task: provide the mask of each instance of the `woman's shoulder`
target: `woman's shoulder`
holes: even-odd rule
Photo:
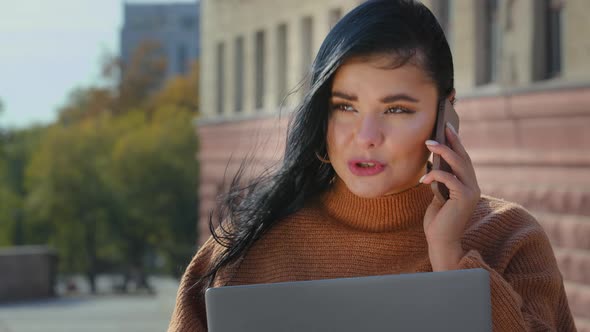
[[[517,224],[527,224],[531,223],[538,224],[535,218],[530,211],[518,203],[500,198],[484,194],[482,194],[478,203],[474,211],[474,217],[484,218],[483,219],[492,217],[497,218],[507,219]]]
[[[220,240],[216,239],[213,235],[209,235],[208,239],[201,245],[193,256],[189,267],[194,264],[194,268],[197,268],[205,270],[212,266],[212,265],[218,258],[223,252],[225,248],[220,242]]]
[[[272,228],[265,232],[257,242],[266,241],[270,238],[274,238],[275,233],[283,233],[292,230],[293,228],[297,229],[306,224],[310,225],[316,223],[319,217],[321,212],[315,205],[311,204],[312,205],[305,206],[293,213],[276,221]],[[194,255],[193,260],[196,260],[209,263],[214,261],[226,250],[226,246],[223,243],[224,235],[228,235],[227,225],[225,231],[218,226],[215,230],[217,237],[210,235],[208,239],[200,246],[196,254]]]
[[[542,257],[549,264],[556,264],[551,244],[542,226],[532,214],[520,204],[502,199],[483,194],[472,216],[471,224],[466,228],[462,242],[465,250],[477,250],[488,265],[499,271],[504,271],[510,263],[516,259],[520,262],[526,262],[534,257]]]
[[[516,240],[539,235],[546,237],[542,227],[530,211],[518,203],[487,195],[482,195],[473,213],[470,224],[465,234],[482,234],[498,241],[507,240]]]

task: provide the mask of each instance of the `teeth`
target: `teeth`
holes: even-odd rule
[[[373,167],[376,165],[373,163],[362,163],[362,162],[358,164],[362,167]]]

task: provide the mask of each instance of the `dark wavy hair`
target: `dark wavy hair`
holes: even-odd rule
[[[228,192],[218,204],[215,214],[211,214],[209,222],[213,238],[226,248],[197,284],[206,281],[210,285],[221,268],[242,258],[255,241],[282,219],[298,211],[310,200],[327,190],[336,173],[329,164],[321,162],[315,155],[326,156],[326,138],[332,80],[335,71],[346,60],[355,57],[367,57],[375,55],[391,55],[393,68],[409,63],[419,66],[436,85],[439,99],[448,97],[454,88],[452,55],[443,30],[430,10],[419,2],[410,0],[370,0],[363,3],[344,16],[332,29],[323,42],[312,66],[310,87],[292,116],[288,126],[286,147],[283,159],[276,169],[253,179],[242,185],[243,165],[230,183]]]

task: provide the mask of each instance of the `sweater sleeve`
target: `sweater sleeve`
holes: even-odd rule
[[[478,250],[469,250],[459,263],[460,269],[481,268],[485,269],[489,272],[491,295],[493,331],[576,331],[572,315],[569,308],[561,274],[558,268],[552,248],[546,235],[541,227],[527,211],[525,215],[529,220],[513,238],[509,241],[510,245],[505,248],[496,249],[496,255],[508,255],[507,264],[505,268],[501,270],[492,268],[484,260]]]
[[[199,278],[206,273],[213,262],[215,256],[219,250],[219,246],[211,236],[195,255],[189,264],[181,280],[177,294],[176,303],[168,329],[168,332],[207,332],[206,314],[204,294],[205,287],[194,287]]]

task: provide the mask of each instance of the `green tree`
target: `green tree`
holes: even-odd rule
[[[164,80],[167,64],[164,50],[159,43],[155,42],[147,41],[138,46],[133,53],[129,63],[122,63],[119,59],[114,59],[109,63],[104,66],[103,71],[107,77],[110,75],[112,79],[118,78],[117,86],[116,90],[118,93],[114,107],[117,113],[124,113],[146,106],[151,96],[159,90]]]
[[[33,127],[28,129],[8,130],[1,133],[0,138],[0,245],[17,245],[41,243],[46,239],[41,228],[37,230],[27,220],[23,205],[28,192],[25,185],[25,169],[33,154],[45,129],[41,127]]]
[[[171,107],[164,107],[155,112],[151,120],[146,117],[143,128],[128,132],[118,140],[113,150],[111,174],[110,179],[118,200],[124,203],[125,209],[124,216],[117,228],[121,237],[132,269],[138,272],[141,280],[145,280],[145,257],[151,252],[160,253],[167,258],[167,271],[177,273],[176,267],[188,258],[194,248],[196,236],[197,204],[197,181],[198,169],[194,154],[197,148],[196,136],[193,129],[191,114]]]
[[[191,65],[191,69],[186,76],[178,76],[168,80],[164,86],[151,98],[151,107],[154,108],[169,106],[176,108],[174,109],[182,110],[188,113],[198,114],[199,96],[199,64],[197,60]]]
[[[103,169],[108,166],[108,155],[111,137],[105,135],[108,131],[103,129],[108,122],[103,119],[96,119],[73,126],[55,125],[46,133],[37,153],[33,158],[27,170],[27,182],[30,192],[26,204],[27,213],[35,223],[50,228],[49,243],[58,249],[60,257],[60,268],[62,272],[84,272],[90,281],[92,291],[95,292],[95,277],[101,270],[101,266],[114,259],[105,254],[112,245],[109,236],[111,218],[116,211],[116,204],[113,200],[110,189],[104,182]]]
[[[107,114],[111,114],[114,106],[115,98],[111,90],[107,87],[88,87],[84,88],[75,88],[70,94],[67,104],[60,109],[58,113],[58,122],[62,124],[69,125],[80,123],[88,119],[95,118]]]
[[[124,68],[113,58],[104,65],[105,78],[113,77],[111,85],[86,87],[75,89],[65,105],[59,110],[57,123],[42,130],[37,147],[30,150],[29,158],[14,168],[24,174],[24,195],[14,195],[14,191],[3,190],[6,186],[0,185],[0,197],[7,205],[19,207],[25,217],[25,232],[27,240],[49,243],[58,250],[61,273],[85,273],[94,291],[96,274],[106,271],[124,271],[129,276],[131,270],[138,274],[140,283],[147,287],[146,272],[154,267],[154,256],[165,258],[165,265],[159,269],[179,275],[194,249],[197,237],[198,198],[197,194],[198,164],[195,158],[198,145],[192,122],[198,113],[198,64],[194,65],[187,76],[174,78],[162,85],[161,80],[165,67],[158,46],[148,43],[138,50],[130,63]],[[123,74],[120,81],[113,79],[122,68]],[[15,233],[13,223],[3,227]],[[0,217],[7,211],[0,206]]]

